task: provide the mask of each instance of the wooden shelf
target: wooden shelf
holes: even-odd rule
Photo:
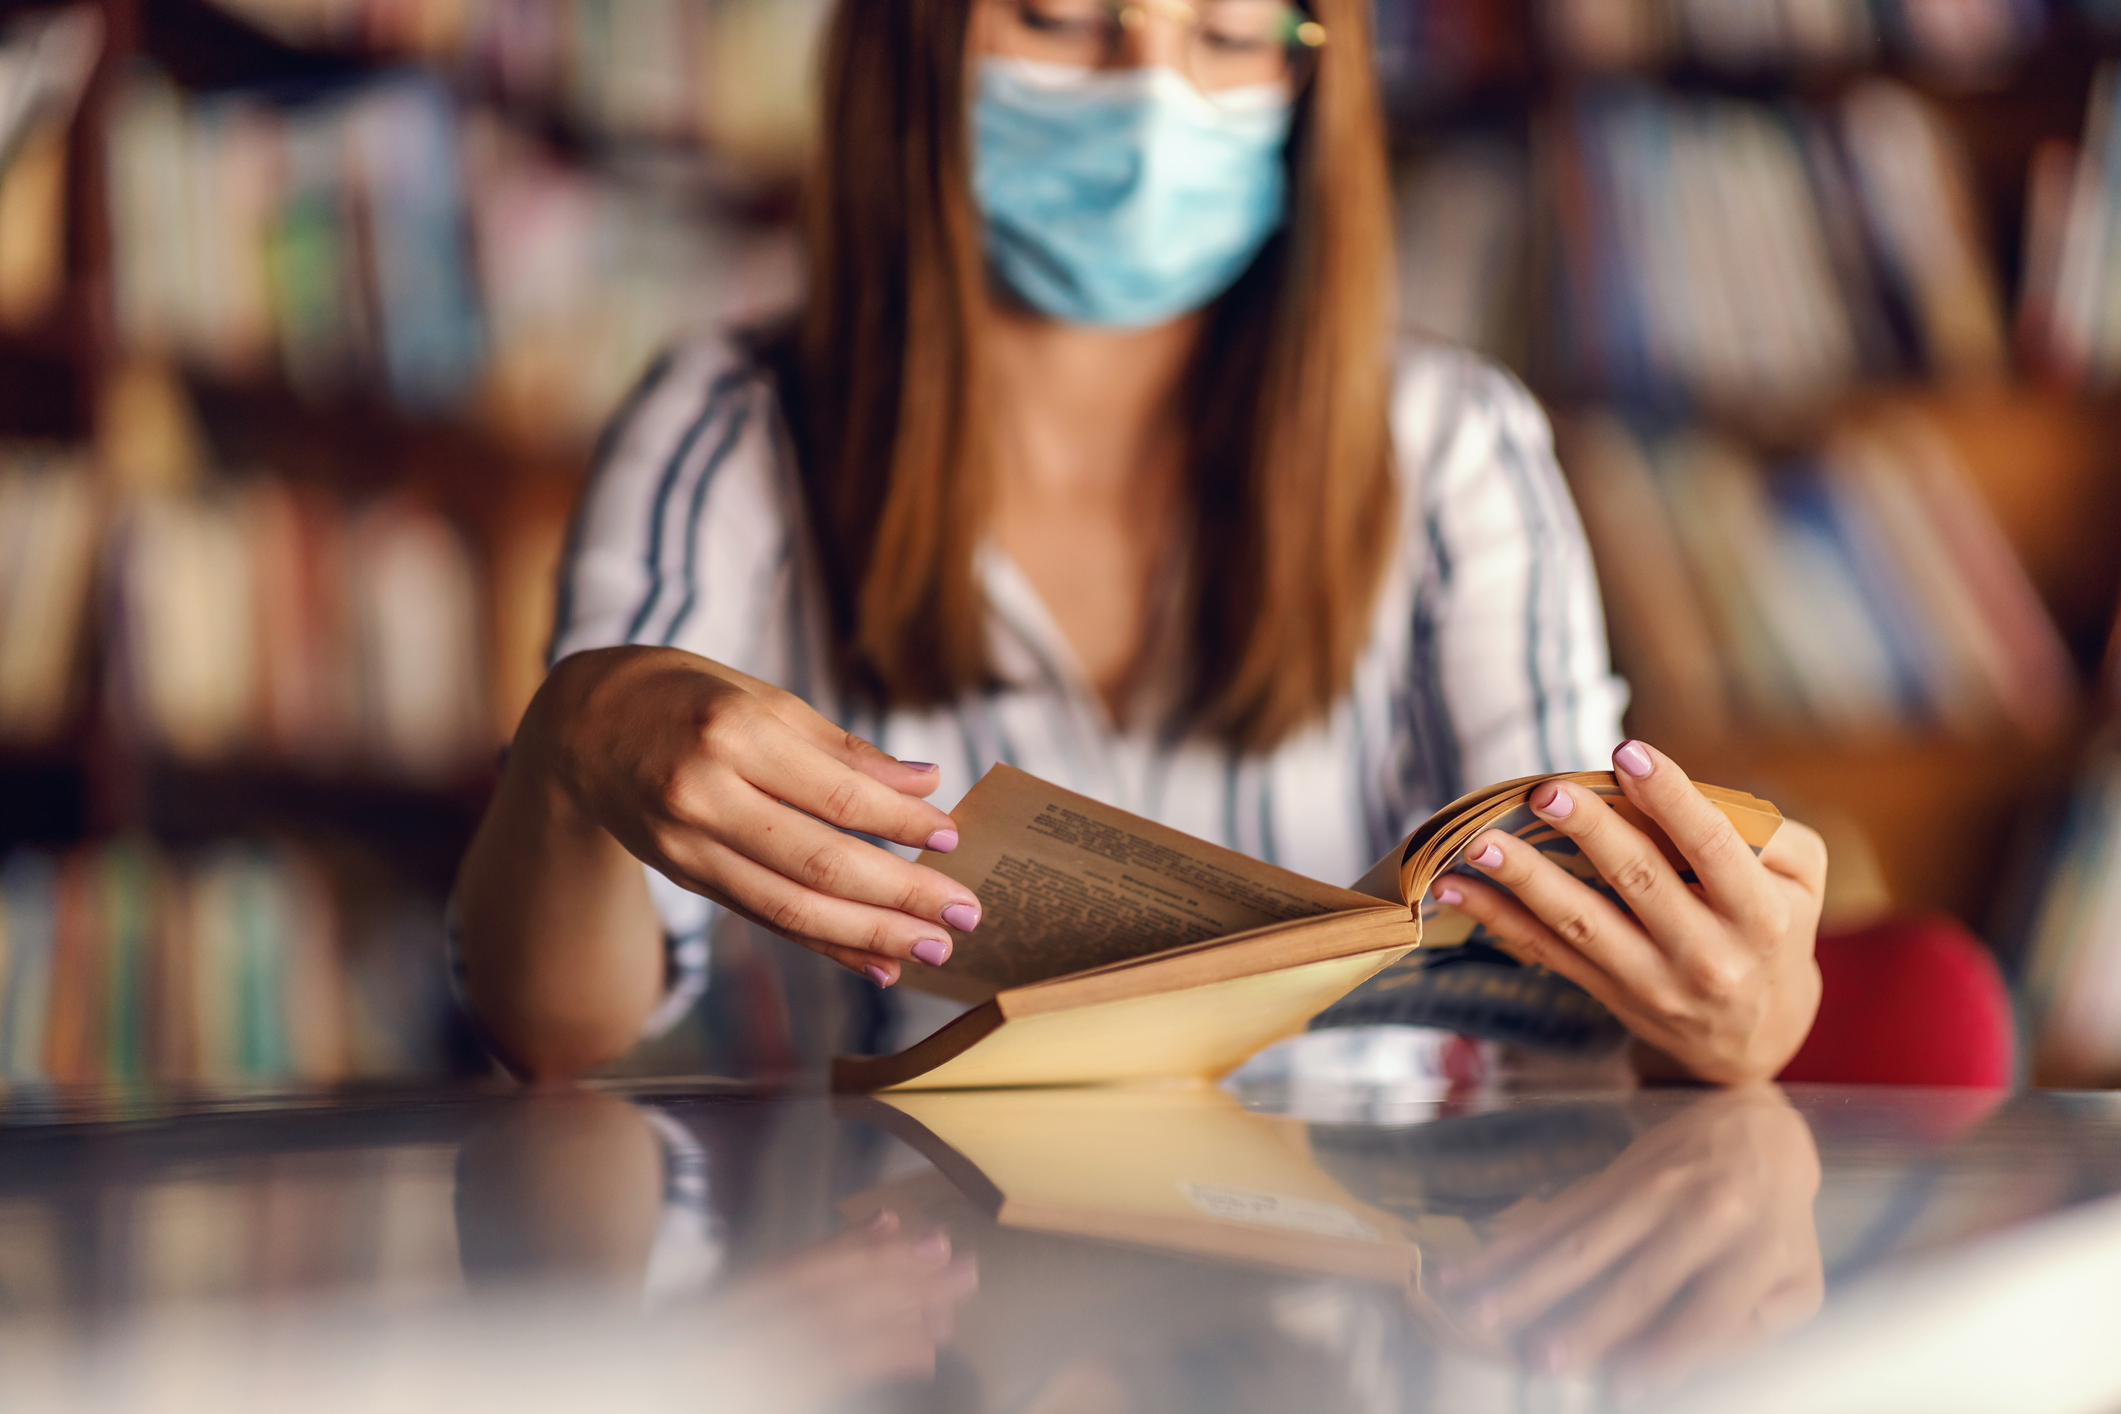
[[[374,66],[369,56],[341,50],[290,45],[209,0],[122,0],[136,26],[131,32],[138,53],[154,61],[179,85],[197,90],[276,85],[285,90],[308,85],[328,85],[353,79]]]
[[[47,339],[19,340],[0,338],[0,438],[77,441],[89,436],[91,395],[72,352]]]
[[[63,846],[86,836],[92,829],[91,786],[87,764],[81,757],[64,752],[0,751],[0,856],[18,845]]]
[[[494,786],[493,771],[474,771],[452,781],[420,784],[360,771],[334,773],[269,762],[185,763],[110,747],[0,751],[0,855],[17,844],[59,848],[88,837],[137,832],[180,847],[278,834],[343,838],[392,862],[408,878],[439,896],[447,887]]]
[[[569,445],[535,446],[507,438],[469,409],[461,416],[425,419],[409,416],[378,395],[354,390],[329,401],[306,400],[274,380],[232,381],[192,370],[185,378],[218,462],[230,468],[263,468],[298,479],[318,481],[348,492],[371,492],[410,485],[425,488],[471,526],[488,523],[507,490],[526,483],[574,489],[587,468],[589,449]]]
[[[403,876],[437,898],[447,892],[492,790],[494,776],[486,772],[453,783],[424,786],[370,775],[328,776],[267,764],[196,766],[157,760],[146,767],[136,782],[140,826],[153,837],[178,845],[199,845],[222,839],[280,833],[311,837],[336,836],[355,842],[391,862]]]

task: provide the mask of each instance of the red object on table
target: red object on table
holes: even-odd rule
[[[1991,954],[1961,924],[1942,916],[1920,916],[1893,920],[1852,932],[1821,935],[1816,950],[1822,977],[1822,1004],[1809,1037],[1778,1079],[1784,1081],[1923,1086],[2000,1087],[2013,1083],[2016,1030],[2009,995]]]

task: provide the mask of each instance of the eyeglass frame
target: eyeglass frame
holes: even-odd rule
[[[1109,20],[1106,41],[1108,60],[1098,68],[1106,67],[1123,34],[1142,28],[1155,13],[1185,23],[1196,38],[1204,31],[1202,6],[1194,0],[1100,0]],[[1283,7],[1292,22],[1283,37],[1283,45],[1293,55],[1315,57],[1328,41],[1328,29],[1311,15],[1298,0],[1283,0]],[[1028,0],[984,0],[988,4],[1015,10],[1020,18]]]

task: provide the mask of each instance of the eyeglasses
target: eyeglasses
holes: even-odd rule
[[[1119,58],[1131,33],[1148,30],[1159,19],[1176,27],[1182,70],[1195,86],[1211,98],[1222,92],[1264,85],[1303,86],[1326,39],[1326,29],[1295,4],[1282,0],[1057,0],[985,0],[986,44],[991,53],[1054,65],[1057,71],[1088,72],[1109,67]]]

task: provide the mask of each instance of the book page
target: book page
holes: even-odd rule
[[[975,890],[983,909],[977,932],[954,934],[953,958],[943,968],[906,968],[905,983],[965,1000],[982,1000],[998,991],[1286,921],[1357,908],[1375,909],[1376,900],[1272,866],[1048,784],[1014,768],[996,765],[953,811],[962,842],[951,854],[923,853],[920,861]]]

